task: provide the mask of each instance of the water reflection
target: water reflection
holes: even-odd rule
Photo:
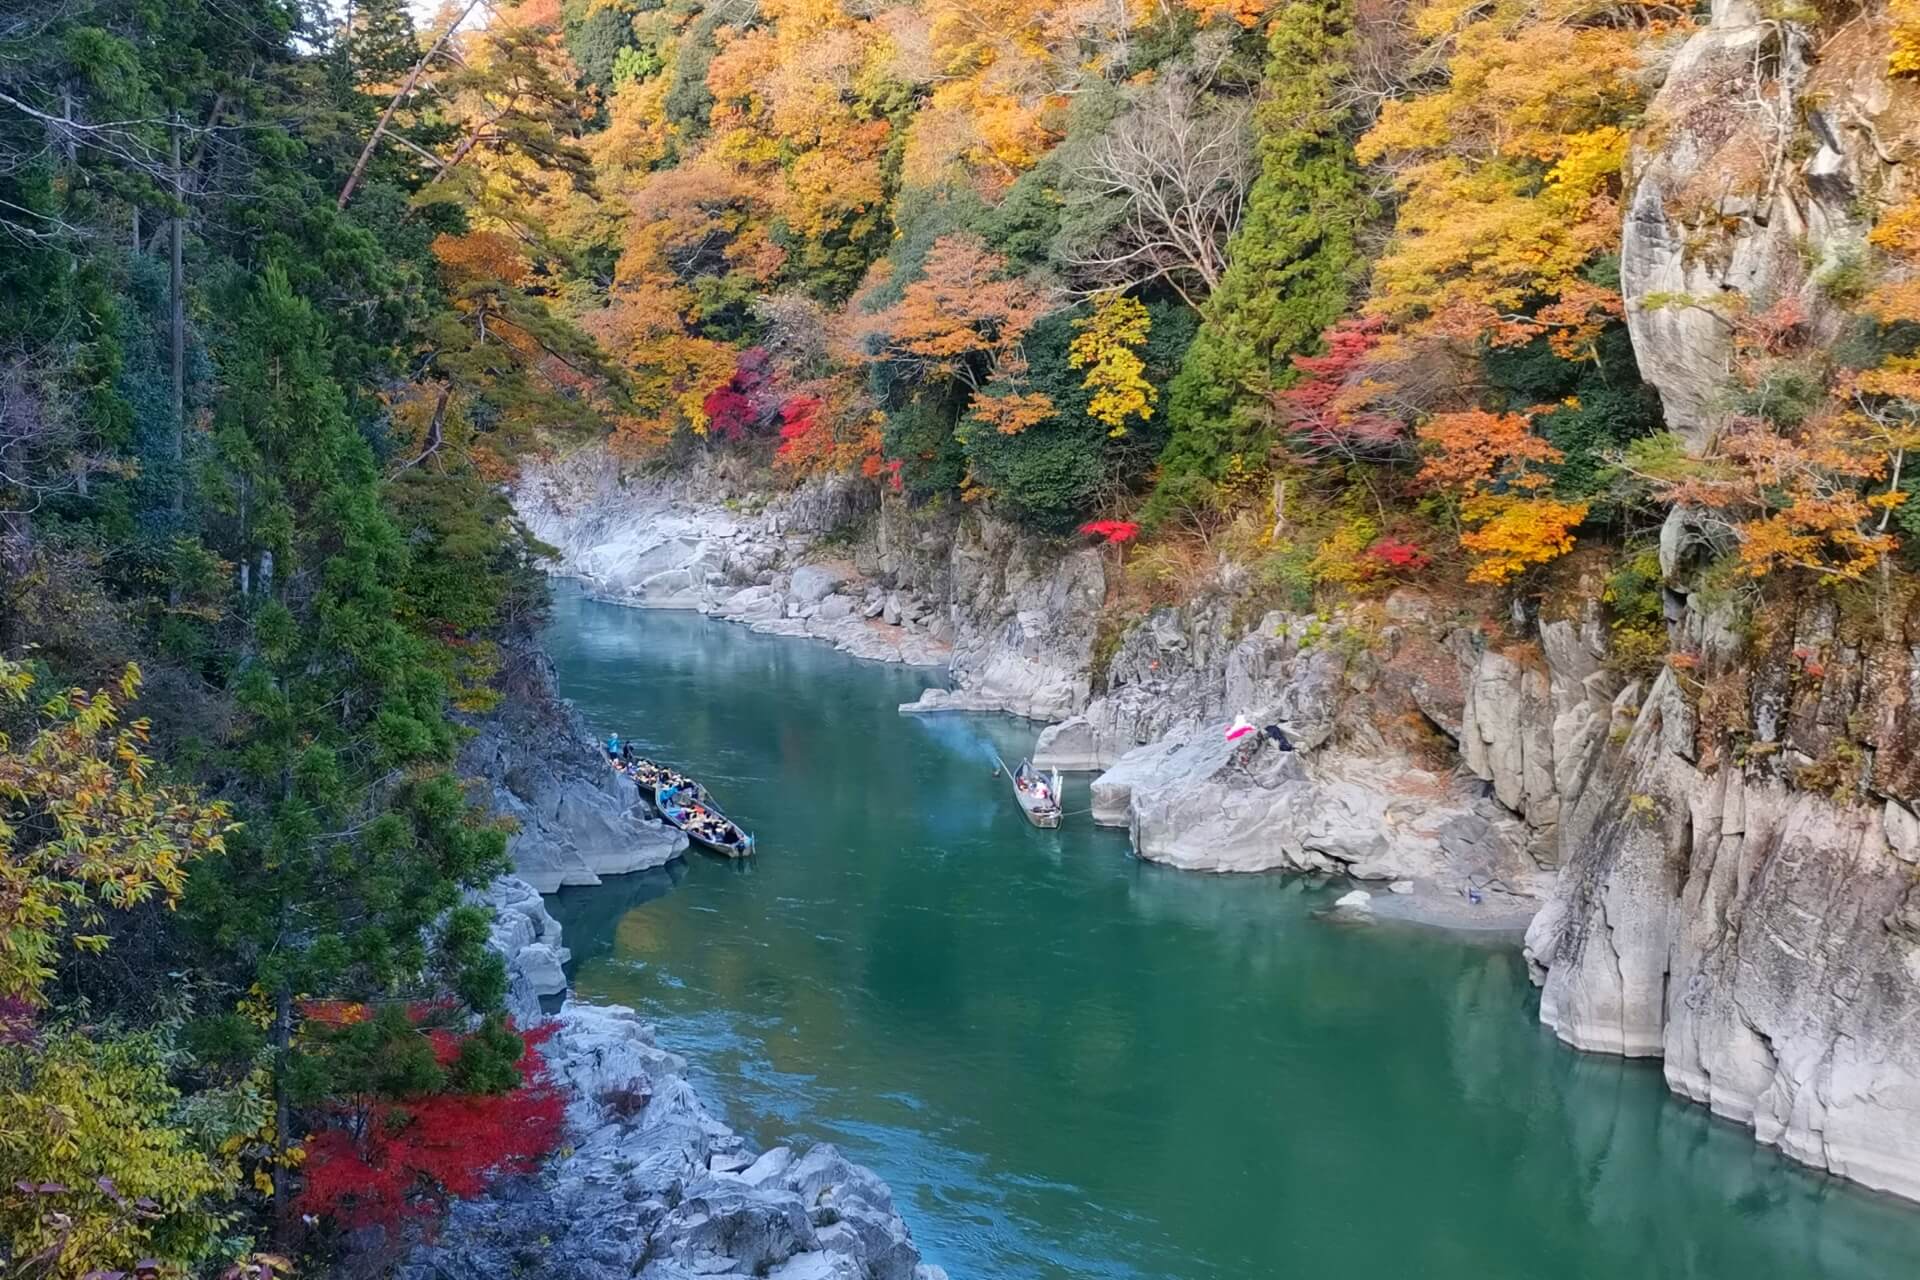
[[[929,1256],[963,1278],[1170,1277],[1590,1277],[1873,1276],[1911,1273],[1920,1258],[1914,1213],[1788,1166],[1735,1129],[1668,1098],[1655,1065],[1580,1056],[1556,1044],[1535,1024],[1534,994],[1514,950],[1410,928],[1341,929],[1314,918],[1335,893],[1296,877],[1199,877],[1133,862],[1122,833],[1093,829],[1081,813],[1052,833],[1028,828],[985,757],[1027,752],[1035,727],[1002,718],[898,716],[931,674],[859,663],[817,645],[775,640],[685,615],[640,614],[563,598],[551,642],[564,686],[599,730],[614,728],[703,776],[761,837],[752,870],[696,857],[667,897],[670,875],[559,895],[582,993],[632,1003],[660,1021],[666,1042],[688,1050],[736,1122],[765,1144],[796,1136],[837,1141],[890,1179]],[[1064,807],[1085,809],[1085,782],[1075,781]]]

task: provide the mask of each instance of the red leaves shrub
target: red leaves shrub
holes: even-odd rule
[[[737,358],[734,373],[726,384],[707,395],[702,405],[711,432],[728,441],[739,441],[769,420],[769,410],[765,394],[772,377],[768,353],[763,348],[753,347],[742,351]]]
[[[1118,520],[1098,520],[1087,522],[1079,526],[1079,533],[1102,537],[1105,545],[1123,544],[1134,539],[1138,535],[1140,527],[1137,522]]]
[[[1274,393],[1271,400],[1297,451],[1307,457],[1337,457],[1350,460],[1386,457],[1403,446],[1407,429],[1398,417],[1380,406],[1396,388],[1376,375],[1377,352],[1385,335],[1385,322],[1378,317],[1344,319],[1322,333],[1325,353],[1318,356],[1294,356],[1292,362],[1299,379],[1290,388]]]
[[[1423,569],[1431,563],[1431,557],[1413,543],[1390,537],[1382,537],[1368,547],[1364,554],[1384,570],[1391,571]]]
[[[795,395],[783,402],[777,411],[780,422],[779,435],[782,441],[777,453],[787,454],[799,448],[807,436],[819,426],[822,402],[817,396]]]
[[[449,1200],[476,1197],[498,1177],[531,1171],[556,1148],[564,1132],[565,1096],[545,1076],[545,1062],[538,1046],[551,1032],[547,1029],[527,1034],[518,1069],[521,1085],[502,1094],[437,1094],[398,1102],[380,1101],[336,1113],[333,1126],[314,1134],[306,1145],[306,1184],[296,1206],[303,1213],[329,1218],[342,1227],[388,1226],[435,1213]],[[460,1039],[450,1033],[431,1032],[436,1057],[448,1062],[459,1055]]]

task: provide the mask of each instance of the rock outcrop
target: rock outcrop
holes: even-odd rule
[[[1466,757],[1563,865],[1552,895],[1527,932],[1527,953],[1543,986],[1541,1016],[1567,1042],[1588,1050],[1663,1058],[1667,1083],[1798,1159],[1877,1187],[1920,1199],[1920,917],[1916,870],[1920,629],[1909,616],[1841,626],[1829,595],[1786,611],[1772,602],[1743,639],[1723,603],[1696,593],[1698,565],[1724,549],[1710,523],[1676,508],[1659,546],[1676,661],[1645,684],[1619,684],[1592,663],[1595,637],[1542,631],[1540,646],[1476,668]],[[1724,416],[1736,317],[1784,305],[1818,342],[1834,339],[1844,319],[1843,275],[1860,261],[1874,203],[1904,194],[1920,93],[1888,78],[1886,16],[1865,11],[1820,41],[1796,20],[1740,0],[1715,0],[1710,20],[1677,48],[1630,158],[1621,275],[1636,359],[1689,452],[1707,453]]]
[[[510,649],[498,681],[503,698],[498,710],[473,720],[474,734],[464,746],[458,761],[463,775],[475,781],[475,795],[498,816],[510,818],[517,825],[507,847],[515,874],[539,892],[551,892],[565,885],[596,885],[603,876],[658,867],[685,851],[687,838],[646,814],[631,783],[615,775],[595,751],[583,723],[555,692],[551,663],[531,642]]]
[[[658,1047],[651,1028],[629,1009],[569,1004],[555,1018],[542,1048],[551,1078],[567,1091],[569,1143],[538,1175],[506,1180],[481,1199],[456,1203],[434,1240],[416,1249],[398,1270],[408,1280],[514,1280],[531,1274],[561,1280],[684,1280],[693,1277],[792,1280],[945,1280],[942,1269],[924,1264],[884,1182],[824,1143],[799,1154],[784,1146],[757,1154],[706,1106],[685,1077],[685,1060]]]
[[[1914,89],[1888,81],[1886,15],[1864,12],[1822,42],[1792,15],[1745,0],[1713,0],[1710,20],[1675,49],[1629,157],[1620,271],[1630,333],[1641,375],[1660,392],[1667,425],[1697,454],[1708,446],[1724,413],[1737,319],[1790,300],[1818,338],[1834,338],[1844,318],[1833,285],[1862,261],[1872,205],[1902,180],[1917,103]]]
[[[492,909],[494,917],[489,944],[503,958],[509,979],[507,1010],[521,1026],[532,1026],[542,1020],[541,998],[561,994],[568,988],[564,967],[572,958],[562,941],[562,927],[546,909],[541,894],[527,881],[509,875],[496,879],[484,893],[469,893],[469,900]]]
[[[1428,893],[1453,894],[1471,887],[1504,899],[1530,901],[1546,887],[1525,823],[1456,767],[1452,740],[1466,720],[1464,673],[1482,648],[1476,633],[1434,623],[1422,598],[1408,592],[1374,608],[1328,618],[1270,613],[1241,636],[1232,634],[1232,610],[1219,598],[1154,611],[1124,634],[1105,675],[1107,687],[1082,713],[1042,732],[1035,758],[1043,767],[1104,770],[1091,786],[1094,821],[1128,827],[1137,856],[1190,870],[1335,872],[1365,879],[1420,881]],[[1258,735],[1229,744],[1222,731],[1235,715],[1280,728],[1291,749]]]
[[[1913,617],[1841,620],[1831,600],[1816,596],[1794,608],[1768,607],[1749,646],[1733,646],[1713,610],[1691,600],[1676,620],[1676,647],[1692,661],[1661,671],[1641,697],[1630,687],[1609,706],[1612,726],[1560,792],[1558,837],[1566,861],[1552,895],[1527,934],[1527,954],[1543,984],[1541,1018],[1565,1040],[1584,1049],[1663,1059],[1668,1084],[1798,1159],[1879,1188],[1920,1199],[1920,819],[1916,818],[1914,703],[1920,692],[1920,626]]]

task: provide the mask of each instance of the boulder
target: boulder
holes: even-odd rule
[[[711,1112],[684,1078],[685,1062],[656,1045],[651,1028],[629,1009],[568,1004],[555,1019],[545,1050],[550,1075],[568,1094],[568,1143],[536,1178],[504,1179],[483,1197],[455,1202],[434,1239],[415,1248],[396,1270],[403,1280],[441,1280],[450,1274],[500,1280],[531,1274],[568,1280],[685,1280],[697,1277],[785,1276],[785,1280],[945,1280],[944,1272],[923,1263],[883,1181],[827,1145],[796,1155],[784,1146],[752,1158],[741,1139]]]
[[[789,597],[803,605],[818,605],[831,595],[847,580],[844,572],[831,566],[823,565],[804,565],[794,571],[789,588]]]
[[[551,947],[543,943],[534,943],[522,949],[516,958],[516,965],[539,994],[552,994],[566,990],[566,980],[561,956]]]

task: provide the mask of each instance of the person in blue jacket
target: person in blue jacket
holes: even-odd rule
[[[616,760],[620,758],[620,741],[618,733],[609,733],[605,747],[608,757]]]

